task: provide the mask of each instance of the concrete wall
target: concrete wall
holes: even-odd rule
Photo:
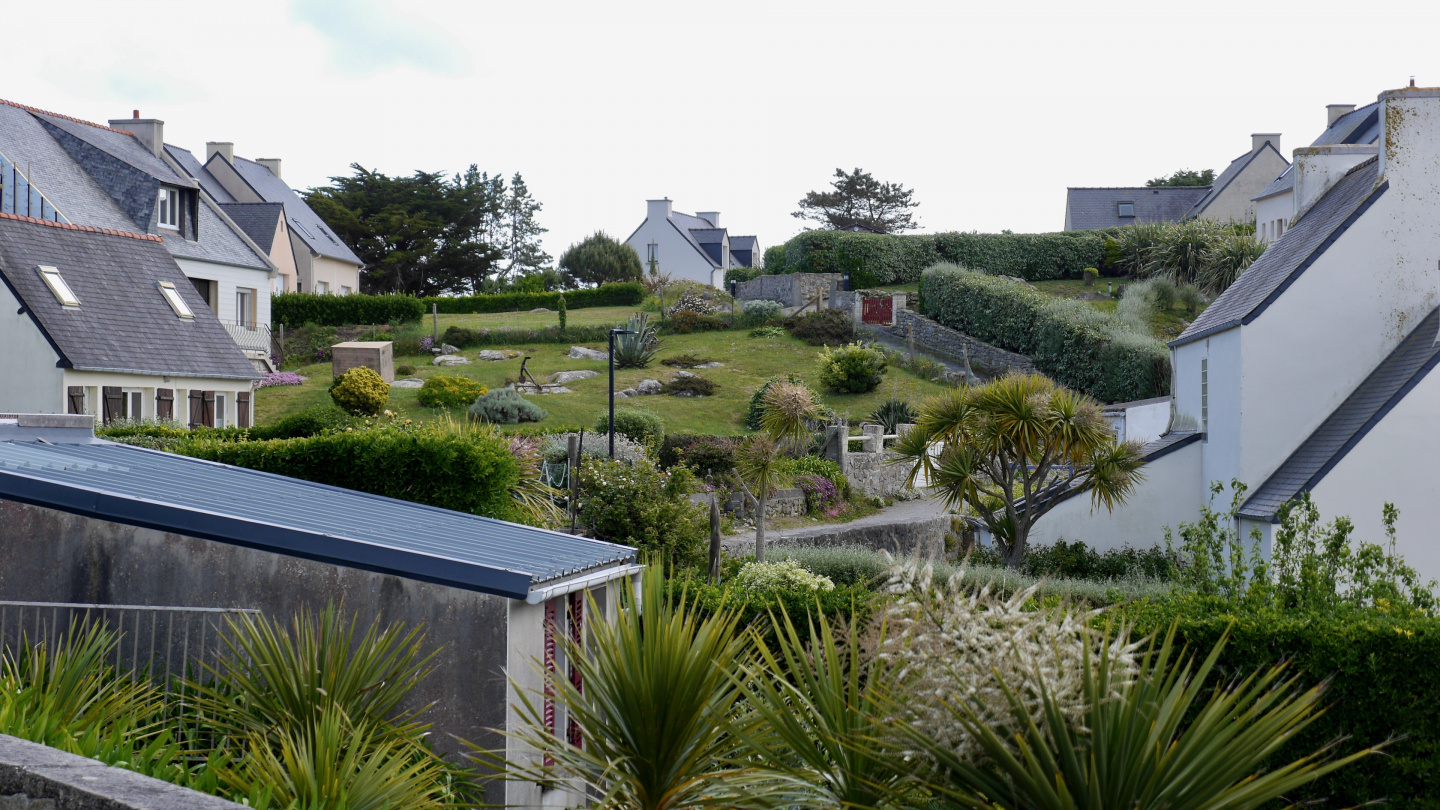
[[[6,284],[0,284],[0,412],[58,413],[64,411],[64,371],[56,366],[59,357],[29,314],[17,314],[21,304]]]
[[[778,489],[767,501],[765,513],[768,518],[795,516],[805,514],[806,506],[803,490],[796,488]],[[744,519],[752,521],[755,513],[755,503],[742,492],[736,492],[722,505],[722,509],[728,513],[737,514]],[[708,500],[703,502],[708,504]]]
[[[1262,148],[1240,174],[1234,177],[1231,181],[1200,215],[1204,218],[1224,222],[1253,222],[1255,218],[1255,204],[1252,199],[1286,168],[1288,162],[1276,149]]]
[[[1294,196],[1291,191],[1256,201],[1256,235],[1261,241],[1272,242],[1288,230],[1294,215]]]
[[[244,806],[117,767],[9,736],[0,736],[0,808],[7,810],[240,810]]]
[[[895,337],[906,339],[913,324],[916,350],[956,362],[961,362],[967,349],[972,369],[995,377],[1011,370],[1030,374],[1036,370],[1033,361],[1026,356],[1001,349],[939,324],[928,318],[905,309],[899,309],[894,327],[880,327],[881,331]]]
[[[272,241],[269,257],[277,267],[277,276],[274,280],[273,288],[275,292],[297,292],[296,285],[299,277],[295,254],[286,220],[283,215],[277,218],[276,233]]]
[[[1142,401],[1134,403],[1128,403],[1126,407],[1110,406],[1105,411],[1105,415],[1115,432],[1119,441],[1134,441],[1143,444],[1159,438],[1165,433],[1170,421],[1170,398],[1161,398],[1151,401]]]

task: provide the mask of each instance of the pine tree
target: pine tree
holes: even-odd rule
[[[535,218],[543,205],[532,197],[518,171],[512,178],[510,192],[504,208],[506,233],[505,237],[506,255],[509,262],[504,274],[509,277],[528,272],[535,272],[547,267],[553,258],[542,250],[540,236],[549,231],[539,225]]]

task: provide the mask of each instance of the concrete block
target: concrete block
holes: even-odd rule
[[[347,341],[332,346],[332,373],[337,378],[352,369],[360,367],[367,367],[377,372],[386,383],[394,383],[393,343],[389,341]]]

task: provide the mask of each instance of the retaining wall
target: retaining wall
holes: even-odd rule
[[[1004,350],[964,334],[911,311],[898,310],[896,325],[889,327],[866,326],[906,341],[912,325],[914,330],[915,348],[919,351],[956,362],[963,362],[967,347],[971,366],[976,371],[991,377],[1014,371],[1033,374],[1036,370],[1033,360],[1023,355]]]
[[[0,808],[19,810],[244,810],[241,805],[79,756],[13,737],[0,735]]]
[[[816,296],[829,297],[832,288],[843,280],[842,274],[819,274],[797,273],[761,276],[749,281],[737,283],[735,297],[740,300],[776,300],[789,307],[799,307]]]
[[[815,527],[801,532],[788,532],[783,536],[767,536],[767,549],[786,547],[861,547],[877,551],[887,551],[897,556],[909,556],[917,553],[928,558],[944,558],[947,554],[946,539],[952,528],[951,516],[947,514],[923,520],[882,523],[840,524]],[[754,540],[752,535],[745,538],[726,540],[726,550],[733,555],[744,555],[754,553]]]

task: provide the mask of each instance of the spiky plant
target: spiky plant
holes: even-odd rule
[[[896,434],[899,424],[913,424],[915,420],[914,410],[907,401],[897,397],[892,394],[869,415],[869,420],[882,425],[886,434]]]
[[[1195,281],[1197,286],[1211,295],[1218,295],[1236,281],[1265,251],[1266,245],[1252,234],[1232,233],[1214,241],[1205,251],[1203,267]]]
[[[780,443],[766,434],[749,436],[739,447],[736,454],[735,468],[742,480],[752,488],[751,493],[755,499],[755,553],[757,562],[765,562],[765,535],[766,511],[769,497],[777,490],[791,482],[785,471],[784,464],[785,456]]]
[[[614,343],[615,349],[614,360],[617,368],[644,368],[652,361],[660,346],[656,328],[650,324],[648,314],[637,313],[628,319],[626,329],[633,334],[616,335]]]
[[[762,396],[761,428],[768,437],[778,443],[803,448],[810,440],[809,423],[819,416],[819,408],[810,389],[802,384],[787,382],[772,383]]]

